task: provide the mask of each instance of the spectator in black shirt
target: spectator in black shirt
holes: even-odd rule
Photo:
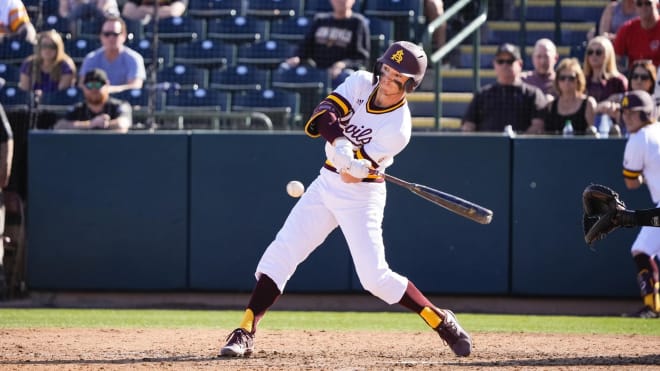
[[[57,122],[54,129],[102,129],[121,132],[126,132],[132,124],[132,109],[129,103],[122,101],[118,99],[109,97],[109,81],[106,73],[100,69],[93,69],[85,74],[83,86],[82,87],[85,98],[85,102],[80,102],[75,105],[66,113],[65,117]]]
[[[2,194],[2,190],[7,187],[9,182],[11,171],[13,156],[13,133],[11,127],[4,110],[0,103],[0,300],[4,299],[7,294],[7,287],[5,274],[3,266],[4,250],[4,240],[5,216],[5,203]]]
[[[485,86],[475,94],[464,115],[461,127],[463,131],[502,132],[507,125],[511,125],[514,131],[525,134],[542,134],[544,130],[544,110],[547,105],[546,95],[538,88],[521,81],[522,61],[519,49],[514,45],[506,43],[498,47],[493,63],[497,79],[495,83]]]
[[[333,13],[321,13],[316,16],[311,28],[298,48],[297,54],[283,62],[280,68],[292,68],[302,63],[306,63],[319,68],[327,68],[332,79],[333,87],[338,86],[352,71],[365,68],[370,56],[370,35],[368,21],[363,15],[351,11],[356,0],[329,0],[333,8]]]

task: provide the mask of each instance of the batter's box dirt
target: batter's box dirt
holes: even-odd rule
[[[254,355],[249,358],[219,358],[215,356],[230,330],[185,329],[0,329],[0,370],[146,370],[431,370],[526,370],[531,369],[580,370],[660,370],[660,338],[651,336],[627,335],[576,335],[497,333],[474,333],[473,355],[466,358],[456,358],[433,331],[415,332],[386,332],[272,331],[264,328],[257,333]]]

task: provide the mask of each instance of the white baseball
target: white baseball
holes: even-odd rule
[[[286,187],[287,193],[292,197],[297,198],[301,196],[304,193],[305,189],[304,185],[299,181],[294,180],[289,182],[288,183]]]

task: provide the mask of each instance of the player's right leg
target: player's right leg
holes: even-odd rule
[[[660,318],[660,284],[657,260],[643,252],[636,253],[633,257],[638,270],[637,277],[637,281],[640,288],[640,292],[644,305],[640,310],[623,315],[627,317],[648,318]]]

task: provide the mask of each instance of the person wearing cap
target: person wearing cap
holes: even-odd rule
[[[320,245],[332,231],[339,227],[346,239],[360,283],[368,291],[390,305],[398,304],[419,315],[423,320],[449,347],[456,356],[467,356],[471,353],[472,341],[451,310],[437,307],[406,277],[393,271],[386,260],[382,226],[387,191],[382,173],[394,162],[394,157],[410,143],[412,128],[412,119],[406,96],[420,85],[427,68],[427,55],[420,46],[406,41],[398,41],[389,46],[383,55],[378,58],[372,71],[356,71],[319,103],[303,129],[308,136],[324,141],[325,159],[317,177],[296,203],[283,225],[261,257],[255,272],[256,284],[239,326],[228,335],[226,344],[220,349],[220,357],[246,357],[254,353],[254,340],[258,324],[268,310],[282,294],[286,285],[298,266]]]
[[[496,82],[483,87],[475,94],[464,115],[461,126],[462,131],[502,132],[507,125],[511,125],[514,131],[525,134],[542,134],[544,130],[544,110],[547,104],[547,99],[544,93],[536,87],[521,81],[521,74],[523,62],[518,47],[506,42],[497,48],[493,64],[496,75]]]
[[[81,130],[98,129],[108,130],[120,132],[127,132],[132,124],[132,109],[129,103],[109,96],[109,81],[106,73],[100,69],[94,69],[89,71],[84,75],[82,88],[85,98],[85,102],[80,102],[75,105],[55,124],[54,129],[77,129]]]
[[[99,68],[105,71],[108,75],[110,84],[109,89],[110,94],[116,93],[130,89],[138,89],[142,88],[146,76],[146,72],[143,57],[137,52],[129,48],[124,45],[127,37],[126,23],[120,17],[110,17],[105,20],[101,28],[100,37],[102,45],[101,47],[89,53],[83,60],[79,73],[80,86],[82,89],[83,78],[88,71],[95,68]]]
[[[660,207],[660,125],[655,118],[655,103],[651,95],[642,90],[635,90],[626,93],[623,97],[620,104],[624,121],[629,135],[624,151],[623,162],[623,175],[626,187],[631,190],[639,188],[642,184],[646,184],[652,199],[656,207]],[[658,269],[660,249],[660,228],[656,228],[645,226],[640,231],[631,248],[631,253],[637,269],[637,280],[641,290],[641,294],[644,306],[638,311],[627,315],[632,317],[647,318],[660,318],[660,297],[658,293],[660,286],[658,279]]]
[[[660,30],[660,13],[658,9],[658,0],[636,0],[635,5],[636,10],[639,17],[631,19],[618,28],[613,44],[617,59],[617,64],[624,70],[629,69],[633,61],[641,59],[651,59],[656,66],[660,65]]]

